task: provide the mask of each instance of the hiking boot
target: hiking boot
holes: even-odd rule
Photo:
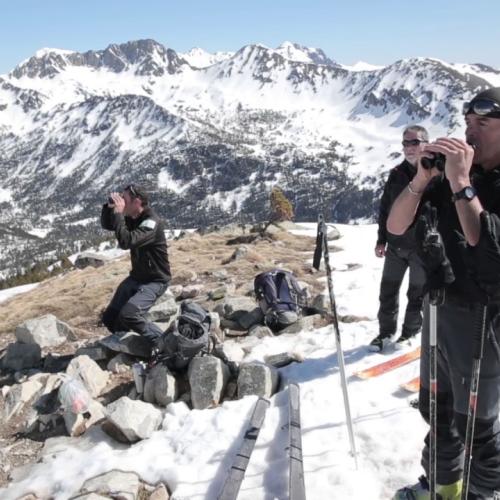
[[[408,347],[412,347],[413,343],[414,343],[416,334],[408,335],[403,334],[395,341],[394,346],[395,350],[401,350]]]
[[[367,349],[373,352],[379,352],[383,350],[386,345],[390,342],[390,336],[380,334],[372,340],[369,344]]]
[[[398,490],[392,500],[430,500],[429,484],[425,476],[421,476],[418,483],[412,486],[408,486]],[[436,485],[436,496],[437,500],[461,500],[462,484],[462,478],[456,482],[448,485]]]

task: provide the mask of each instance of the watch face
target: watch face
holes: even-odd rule
[[[473,188],[471,187],[466,187],[464,191],[464,195],[466,199],[470,200],[474,198],[475,193]]]

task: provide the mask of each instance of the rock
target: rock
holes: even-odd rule
[[[101,254],[93,252],[83,252],[78,255],[75,261],[74,266],[79,269],[83,269],[89,266],[96,267],[102,267],[103,265],[111,260],[107,255]]]
[[[169,292],[177,299],[180,295],[183,289],[183,286],[181,285],[170,285],[168,289]]]
[[[103,370],[91,359],[87,356],[83,355],[73,359],[68,366],[66,373],[71,377],[76,378],[82,382],[89,392],[92,397],[96,397],[99,396],[107,384],[110,374]]]
[[[116,334],[110,335],[99,340],[99,343],[112,351],[119,352],[149,359],[151,355],[151,345],[149,341],[139,334],[134,332],[128,332],[122,335]]]
[[[89,493],[91,494],[87,494],[79,495],[75,497],[71,497],[71,500],[110,500],[111,497],[107,496],[103,496],[99,494],[93,493]]]
[[[353,314],[349,315],[339,316],[339,320],[340,322],[349,323],[365,321],[372,321],[372,318],[370,318],[366,316],[360,316],[352,315]]]
[[[279,383],[279,376],[277,370],[273,367],[259,363],[247,363],[240,365],[240,368],[237,382],[238,386],[238,395],[240,398],[248,395],[255,395],[266,398],[270,398],[276,391]]]
[[[180,300],[191,299],[197,297],[201,292],[201,285],[190,285],[184,287],[178,297]]]
[[[274,367],[279,368],[287,365],[293,362],[302,362],[304,357],[296,353],[284,352],[286,353],[281,353],[272,355],[268,355],[264,356],[265,363]]]
[[[169,500],[170,496],[166,487],[164,484],[159,484],[151,494],[149,498],[149,500]]]
[[[120,353],[111,359],[108,363],[106,368],[109,371],[116,374],[129,372],[134,362],[133,358],[126,354]]]
[[[22,343],[29,344],[37,344],[41,347],[48,347],[60,345],[68,340],[77,340],[77,336],[68,324],[60,321],[52,314],[48,314],[40,317],[28,320],[17,326],[15,330],[15,335],[17,340]]]
[[[214,301],[219,300],[225,297],[228,292],[227,287],[223,285],[224,286],[220,286],[215,289],[208,292],[208,297],[209,299]]]
[[[264,315],[260,307],[255,307],[252,311],[246,312],[239,317],[237,321],[241,327],[247,330],[253,326],[262,323],[264,319]]]
[[[217,406],[221,402],[225,387],[230,377],[229,368],[219,359],[212,356],[204,356],[202,357],[195,357],[191,362],[188,369],[188,377],[191,390],[191,401],[194,409],[203,409]]]
[[[179,307],[175,300],[174,296],[168,289],[157,301],[149,310],[144,317],[150,321],[159,321],[157,322],[168,321],[172,316],[176,316],[178,313]]]
[[[220,326],[224,331],[227,330],[232,330],[237,332],[241,332],[242,333],[237,333],[233,336],[246,335],[247,331],[243,328],[240,325],[237,321],[230,320],[223,317],[220,321]]]
[[[105,360],[109,358],[109,354],[107,350],[103,346],[99,345],[95,345],[91,346],[82,347],[78,348],[75,353],[75,357],[82,355],[86,355],[95,361],[101,361]]]
[[[330,224],[327,224],[327,238],[330,242],[341,238],[341,234],[337,227]]]
[[[227,264],[236,260],[238,260],[244,258],[248,254],[249,250],[248,246],[243,245],[239,247],[238,247],[229,258],[223,261],[223,264]]]
[[[220,344],[216,348],[217,351],[222,351],[225,356],[230,360],[238,363],[242,361],[245,355],[245,353],[241,347],[232,341],[231,343]]]
[[[194,282],[198,279],[198,275],[194,270],[185,269],[180,271],[176,271],[170,283],[172,285],[181,285],[185,286],[187,283]]]
[[[260,325],[254,325],[249,331],[248,333],[249,335],[257,338],[272,337],[274,336],[274,334],[270,328],[266,326]]]
[[[237,321],[243,314],[254,310],[256,306],[255,300],[249,297],[243,296],[239,296],[235,297],[227,297],[223,303],[217,305],[214,310],[219,314],[221,318]]]
[[[222,281],[224,281],[228,279],[229,278],[229,274],[227,270],[223,269],[219,269],[217,270],[211,271],[211,276],[217,280]]]
[[[329,296],[326,294],[318,294],[313,298],[312,303],[312,307],[318,309],[322,311],[330,311],[331,306]]]
[[[140,401],[134,401],[125,396],[107,406],[106,411],[106,415],[109,422],[120,431],[127,440],[132,443],[150,437],[154,431],[160,427],[162,420],[162,412],[150,404]]]
[[[22,413],[26,410],[28,406],[42,391],[44,386],[41,382],[34,380],[30,380],[21,384],[14,384],[7,393],[4,402],[2,416],[3,422],[8,421],[13,417]]]
[[[105,494],[114,498],[122,500],[137,500],[140,486],[139,476],[135,473],[115,470],[108,472],[92,478],[85,481],[80,491],[83,493],[92,493]]]
[[[75,414],[69,411],[64,411],[63,417],[68,434],[73,437],[79,436],[85,432],[89,428],[96,423],[105,418],[105,407],[95,400],[91,400],[88,410],[85,414]]]
[[[16,342],[8,345],[5,356],[2,359],[2,367],[7,370],[18,371],[29,368],[33,368],[39,365],[41,361],[41,347],[37,344],[29,344]]]
[[[221,322],[220,317],[218,313],[214,311],[210,312],[209,311],[210,321],[211,319],[210,328],[210,332],[219,332],[221,327]]]
[[[64,371],[66,370],[69,364],[74,357],[73,355],[61,355],[54,353],[48,353],[44,360],[43,368],[46,372],[50,372],[52,373]]]
[[[312,315],[300,317],[296,322],[279,331],[278,334],[294,334],[299,333],[302,331],[308,331],[326,325],[326,320],[323,319],[321,315],[317,314]]]
[[[145,379],[144,386],[143,398],[146,402],[160,405],[164,407],[176,400],[178,396],[178,385],[176,379],[164,364],[160,363],[152,368],[147,374]]]

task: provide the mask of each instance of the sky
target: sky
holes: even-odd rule
[[[0,74],[5,74],[41,48],[47,47],[80,51],[105,49],[106,45],[144,38],[151,38],[179,52],[185,52],[194,47],[200,47],[208,51],[235,51],[248,44],[261,43],[269,47],[275,47],[286,41],[323,49],[330,58],[347,65],[362,61],[377,65],[387,65],[399,59],[417,56],[434,57],[450,62],[480,62],[500,69],[498,22],[500,18],[500,2],[493,0],[422,0],[414,3],[391,0],[300,0],[253,0],[249,2],[192,0],[177,1],[159,0],[117,0],[74,2],[63,0],[21,0],[13,3],[5,0],[1,2],[0,33]]]
[[[338,314],[362,316],[365,320],[349,323],[340,323],[355,447],[357,451],[357,466],[351,454],[332,325],[315,330],[258,339],[251,336],[223,342],[233,360],[242,361],[243,347],[247,353],[243,361],[262,361],[265,355],[293,352],[305,360],[280,369],[283,389],[292,381],[300,386],[302,446],[306,495],[308,499],[331,498],[362,500],[390,499],[397,489],[415,482],[422,473],[420,455],[427,427],[420,415],[409,403],[416,395],[402,390],[400,385],[413,379],[419,372],[418,360],[374,378],[363,380],[355,376],[355,372],[388,360],[406,351],[395,351],[392,345],[380,353],[368,352],[367,343],[378,334],[377,310],[379,286],[383,260],[375,257],[376,225],[336,225],[342,237],[333,243],[341,250],[330,253]],[[175,402],[162,409],[162,425],[148,438],[126,448],[106,436],[98,425],[90,428],[81,438],[57,438],[46,442],[42,459],[31,468],[12,472],[18,479],[0,492],[1,500],[14,500],[31,491],[42,497],[66,500],[76,494],[85,480],[111,470],[134,471],[151,485],[164,480],[177,500],[213,500],[217,498],[240,443],[256,397],[248,396],[240,400],[228,401],[213,409],[189,411],[184,402]],[[270,398],[270,404],[237,500],[288,500],[288,392],[284,390]],[[316,233],[316,224],[300,224],[307,229],[292,232],[310,236],[313,243]],[[401,289],[400,325],[406,304],[405,294],[407,287],[406,280]],[[409,351],[417,347],[420,339],[416,339]]]

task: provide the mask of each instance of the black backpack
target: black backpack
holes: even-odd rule
[[[183,370],[188,366],[191,359],[200,354],[209,352],[210,337],[209,333],[211,322],[211,318],[208,311],[195,302],[187,301],[183,301],[180,306],[180,313],[177,319],[167,330],[163,338],[162,352],[159,357],[159,361],[163,361],[170,370],[178,371]]]
[[[264,315],[264,323],[273,330],[278,331],[297,321],[303,309],[307,304],[306,295],[306,291],[300,287],[294,275],[290,272],[279,269],[275,269],[258,274],[254,280],[254,291],[260,307]]]

